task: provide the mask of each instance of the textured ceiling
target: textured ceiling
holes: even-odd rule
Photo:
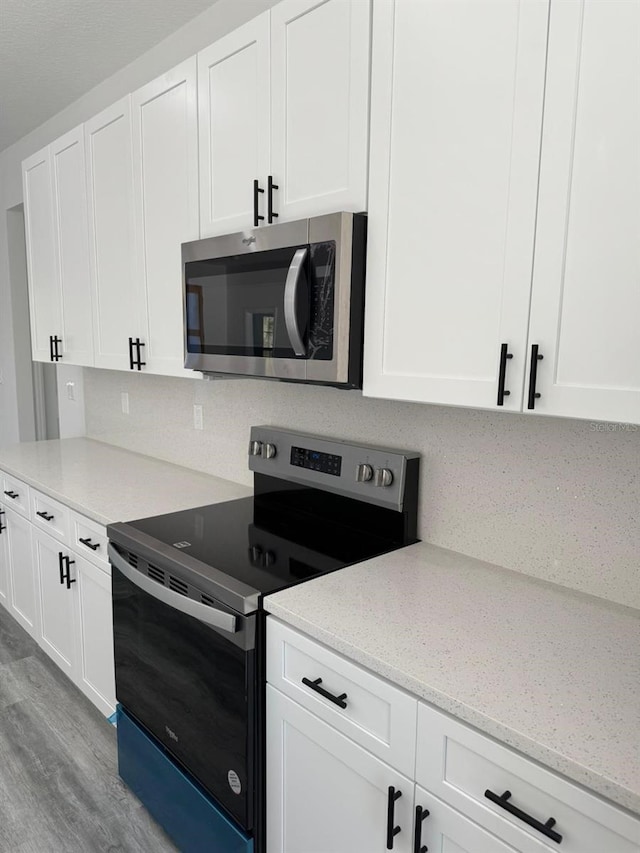
[[[0,151],[23,136],[213,4],[214,0],[0,0]]]

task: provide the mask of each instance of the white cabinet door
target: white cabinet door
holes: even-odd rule
[[[269,13],[265,12],[198,54],[199,143],[200,179],[200,237],[240,230],[254,226],[253,182],[258,179],[263,190],[269,167],[270,100],[269,95]],[[265,215],[265,194],[260,195],[261,215]]]
[[[76,654],[75,583],[68,587],[63,578],[65,563],[61,565],[60,556],[74,559],[72,552],[46,534],[33,527],[33,556],[36,572],[40,614],[40,628],[37,639],[41,647],[68,676],[74,680],[76,675]],[[71,578],[75,578],[75,566],[71,563],[69,570]]]
[[[54,215],[50,149],[48,147],[22,162],[23,194],[25,219],[32,353],[34,361],[51,361],[51,337],[62,335],[61,297],[58,273],[56,234]]]
[[[6,508],[4,519],[7,527],[2,535],[7,534],[8,540],[9,567],[10,575],[9,587],[10,597],[10,612],[28,633],[35,637],[37,636],[39,620],[31,536],[31,525],[28,520]]]
[[[50,146],[56,231],[57,255],[62,304],[62,343],[59,348],[64,363],[88,366],[93,365],[93,323],[90,276],[84,130],[81,125],[57,140]]]
[[[272,173],[278,188],[274,194],[274,208],[280,221],[345,210],[359,212],[367,209],[367,200],[370,17],[371,7],[369,0],[285,0],[271,9],[272,169]]]
[[[85,124],[89,210],[91,278],[94,316],[94,346],[95,366],[114,369],[130,369],[128,338],[142,336],[144,309],[144,300],[134,274],[134,231],[131,122],[131,97],[127,96]]]
[[[9,610],[10,604],[10,593],[9,586],[10,578],[9,555],[6,511],[4,505],[0,503],[0,604]]]
[[[426,849],[440,853],[517,853],[516,849],[500,841],[492,835],[418,786],[415,788],[415,803],[429,814],[422,821],[419,829],[415,828],[420,843],[415,845],[416,850]]]
[[[536,413],[640,423],[640,114],[640,65],[637,58],[640,41],[640,2],[636,0],[575,0],[551,4],[548,64],[540,180],[540,191],[529,343],[539,347],[536,391],[541,397],[525,400],[525,412],[533,405]]]
[[[115,709],[115,687],[111,579],[109,574],[78,555],[74,553],[75,565],[71,567],[72,577],[77,580],[75,595],[77,603],[77,657],[78,661],[77,684],[93,703],[108,717]]]
[[[166,374],[193,376],[193,371],[184,371],[181,244],[198,238],[198,131],[196,77],[196,58],[194,57],[132,94],[133,161],[136,239],[136,270],[139,287],[145,292],[147,327],[145,334],[144,359],[147,371]]]
[[[374,4],[370,181],[364,381],[364,394],[371,396],[483,408],[497,408],[500,357],[503,343],[508,346],[504,410],[521,409],[532,267],[546,49],[548,0],[467,0],[445,3],[434,0],[390,0]]]
[[[412,832],[413,783],[268,684],[267,689],[267,845],[270,853],[380,853],[387,850],[387,811],[390,785],[402,793],[394,805],[394,823],[402,830],[394,838],[394,853],[410,853]]]

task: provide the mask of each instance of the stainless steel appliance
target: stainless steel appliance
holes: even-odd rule
[[[252,428],[248,464],[254,472],[254,496],[156,517],[108,526],[109,554],[112,565],[116,694],[122,709],[118,729],[120,774],[185,853],[214,850],[220,853],[261,853],[264,849],[264,705],[265,595],[416,541],[418,455],[359,445],[264,426]]]
[[[186,243],[182,247],[185,366],[206,373],[223,373],[358,388],[362,386],[362,351],[366,234],[366,215],[349,213],[338,213]]]

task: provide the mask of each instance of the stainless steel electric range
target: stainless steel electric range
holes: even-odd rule
[[[248,463],[254,474],[254,496],[107,527],[112,567],[116,693],[120,708],[118,743],[120,774],[185,853],[261,853],[264,849],[264,595],[416,542],[419,455],[263,427],[252,427]]]

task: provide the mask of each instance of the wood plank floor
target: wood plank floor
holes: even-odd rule
[[[0,608],[0,853],[122,853],[175,853],[176,848],[118,777],[115,730],[73,684],[62,674],[4,608]]]

